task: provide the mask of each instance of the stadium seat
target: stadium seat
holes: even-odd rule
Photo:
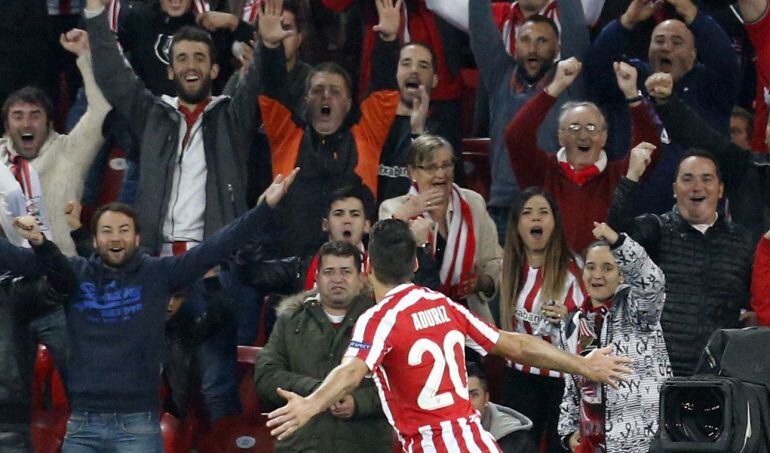
[[[55,410],[40,410],[36,409],[31,412],[30,435],[35,453],[59,453],[62,445],[64,436],[66,432],[67,421],[69,417],[69,413]]]
[[[260,401],[254,385],[254,365],[262,348],[251,346],[238,346],[239,393],[243,410],[242,414],[225,417],[216,421],[201,437],[198,452],[203,453],[221,453],[274,452],[274,442],[269,433],[269,429],[265,427],[266,417],[262,415]]]

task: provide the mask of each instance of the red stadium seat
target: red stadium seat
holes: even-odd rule
[[[39,345],[37,352],[33,378],[32,391],[32,410],[42,410],[51,409],[62,412],[68,412],[69,408],[64,385],[51,356],[44,345]]]
[[[483,196],[485,200],[489,200],[491,174],[490,169],[489,156],[490,142],[489,138],[463,139],[463,150],[462,154],[466,178],[466,184],[468,188],[477,192]]]
[[[33,448],[36,453],[59,453],[62,445],[64,436],[66,432],[66,427],[69,416],[68,412],[52,410],[33,410],[31,415],[30,432]]]
[[[240,378],[239,391],[243,410],[242,414],[225,417],[217,421],[205,432],[201,438],[198,451],[202,453],[221,453],[274,452],[274,441],[265,425],[266,417],[262,415],[260,401],[254,385],[254,365],[262,348],[251,346],[238,346],[238,370]]]

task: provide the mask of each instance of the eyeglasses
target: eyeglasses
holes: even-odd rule
[[[587,134],[592,136],[604,131],[604,128],[592,123],[589,123],[584,126],[578,123],[570,123],[566,128],[562,128],[561,130],[575,136],[579,135],[582,130],[585,130]]]
[[[448,173],[453,172],[456,164],[452,161],[449,162],[446,162],[440,165],[435,164],[425,165],[416,165],[416,169],[417,168],[421,170],[430,175],[437,173],[439,169],[444,171],[444,173]]]

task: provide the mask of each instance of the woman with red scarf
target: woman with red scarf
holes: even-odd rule
[[[604,223],[594,223],[593,235],[597,240],[589,245],[586,252],[582,278],[590,299],[563,324],[560,339],[563,348],[571,352],[583,355],[612,344],[614,353],[626,356],[634,361],[628,366],[633,370],[627,382],[612,386],[594,382],[579,376],[571,376],[565,380],[566,387],[560,413],[559,430],[564,448],[578,453],[604,453],[608,452],[645,453],[649,451],[651,441],[658,427],[659,399],[660,387],[666,379],[673,376],[659,319],[665,302],[665,278],[663,272],[651,259],[643,247],[625,235],[617,233]]]
[[[429,248],[440,265],[441,291],[456,301],[463,303],[487,321],[492,322],[492,316],[486,302],[495,293],[499,279],[502,252],[494,223],[488,214],[483,197],[476,192],[459,187],[454,182],[455,161],[451,145],[443,138],[431,135],[423,135],[414,140],[410,149],[407,161],[408,172],[413,181],[409,194],[387,200],[380,206],[379,219],[396,218],[415,225],[425,224],[420,218],[430,221],[427,238],[416,237],[419,246]]]

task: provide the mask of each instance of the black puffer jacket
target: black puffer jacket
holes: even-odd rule
[[[666,304],[662,313],[661,322],[673,371],[675,376],[687,376],[693,374],[699,357],[712,333],[717,329],[739,327],[739,313],[741,308],[748,308],[754,247],[746,230],[726,219],[721,213],[714,225],[702,234],[683,219],[676,208],[662,215],[647,214],[634,218],[630,214],[633,208],[637,184],[623,177],[617,188],[608,215],[608,223],[616,230],[626,232],[646,249],[653,261],[664,271],[666,278]]]

